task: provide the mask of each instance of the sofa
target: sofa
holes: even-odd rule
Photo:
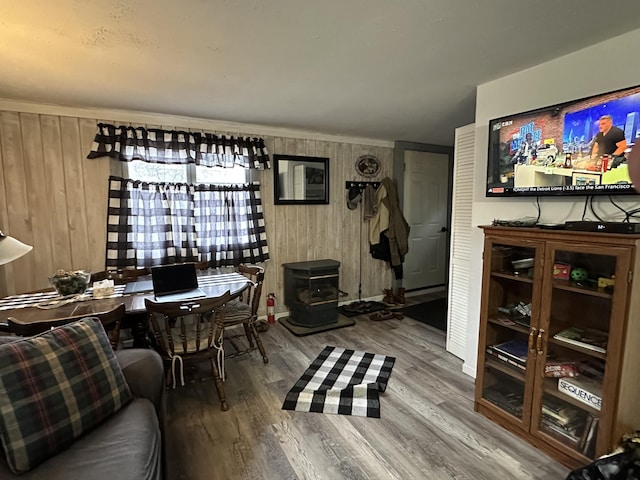
[[[164,470],[165,392],[163,364],[159,355],[152,350],[140,349],[112,350],[107,337],[97,319],[87,318],[26,339],[8,336],[0,336],[0,434],[5,454],[0,461],[0,479],[72,479],[109,480],[116,479],[162,479]],[[35,422],[26,422],[20,408],[21,397],[7,402],[6,397],[24,396],[18,390],[27,390],[19,384],[31,384],[28,389],[32,399],[33,390],[48,384],[50,378],[57,382],[60,375],[73,378],[76,391],[90,390],[94,400],[109,397],[111,392],[100,391],[100,385],[84,384],[85,378],[77,381],[77,377],[95,376],[104,373],[94,364],[99,361],[112,362],[104,370],[110,374],[105,377],[109,383],[122,374],[120,402],[106,402],[117,411],[102,415],[90,411],[92,407],[91,403],[83,410],[81,422],[75,421],[73,437],[64,433],[70,431],[61,429],[57,437],[50,436],[44,446],[53,450],[42,459],[42,444],[34,445],[28,455],[21,451],[22,443],[13,441],[17,454],[6,446],[17,428],[10,423],[26,423],[21,433],[25,437],[51,432]],[[54,366],[43,379],[33,377],[32,370],[20,381],[22,362],[7,361],[6,351],[20,359],[44,353],[45,364]],[[45,410],[40,399],[38,409],[48,412],[41,417],[53,424],[62,411],[71,410],[57,408],[59,402],[54,400]],[[73,341],[68,341],[71,335],[91,335],[94,343],[79,355]],[[80,398],[72,403],[80,409],[84,400]],[[42,363],[31,361],[30,369],[35,363],[42,371]],[[8,372],[8,364],[21,365]],[[109,412],[100,406],[96,406],[96,411]],[[69,391],[66,387],[61,389],[68,398]],[[28,462],[34,450],[33,466]],[[87,431],[78,432],[78,424]],[[66,384],[66,380],[60,380],[59,385]],[[36,391],[36,398],[44,395]],[[37,411],[30,416],[38,416]]]

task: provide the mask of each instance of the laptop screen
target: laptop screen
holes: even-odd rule
[[[197,275],[194,263],[185,263],[183,264],[177,264],[154,267],[151,270],[152,275],[153,289],[156,296],[192,290],[198,288]]]

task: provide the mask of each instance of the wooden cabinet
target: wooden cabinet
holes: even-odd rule
[[[615,448],[623,434],[640,428],[640,281],[634,281],[634,272],[639,272],[637,250],[640,245],[640,235],[609,234],[488,226],[483,228],[485,233],[483,267],[481,315],[475,401],[476,410],[545,451],[570,468],[583,465]]]

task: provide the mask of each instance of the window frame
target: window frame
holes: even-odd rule
[[[249,183],[257,180],[258,172],[253,169],[248,169],[238,165],[234,166],[233,169],[239,171],[241,168],[244,172],[244,179],[240,182],[223,182],[197,181],[198,173],[198,168],[202,169],[217,168],[224,168],[222,167],[210,167],[188,163],[189,164],[180,165],[186,174],[184,180],[177,183],[195,184],[209,184],[218,185],[241,184]],[[157,178],[152,179],[148,178],[141,179],[132,176],[132,170],[135,170],[136,162],[147,164],[157,172],[161,172],[165,167],[168,169],[175,168],[175,165],[169,164],[150,163],[139,160],[135,160],[131,162],[118,162],[121,169],[121,177],[128,178],[134,180],[157,182],[169,182],[176,183],[176,182],[166,178],[161,178],[161,175],[157,175]]]

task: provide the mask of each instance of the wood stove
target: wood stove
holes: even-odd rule
[[[304,327],[317,327],[338,322],[339,270],[340,262],[329,259],[323,260],[288,263],[283,264],[284,270],[285,303],[289,308],[290,314],[288,321],[292,324]]]

